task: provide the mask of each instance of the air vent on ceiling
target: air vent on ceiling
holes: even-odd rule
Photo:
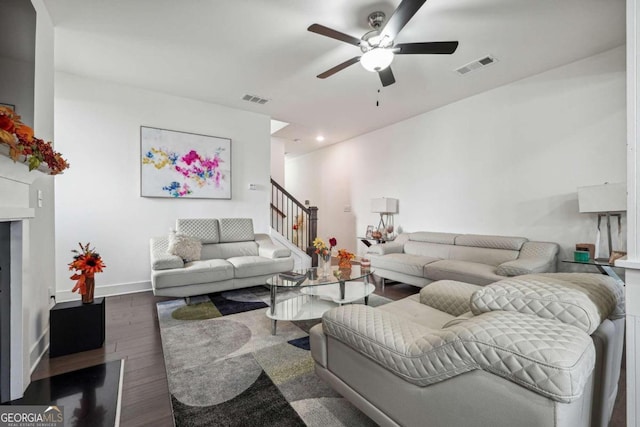
[[[245,94],[242,99],[246,101],[255,103],[260,104],[265,104],[270,100],[254,95]]]
[[[497,62],[497,60],[493,55],[489,55],[464,65],[454,71],[461,75],[465,75],[469,73],[483,68]]]

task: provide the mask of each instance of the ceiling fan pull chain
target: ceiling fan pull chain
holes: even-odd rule
[[[380,89],[377,90],[378,96],[376,102],[376,106],[379,107],[379,99]]]

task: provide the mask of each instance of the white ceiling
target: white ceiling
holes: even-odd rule
[[[378,76],[356,64],[324,80],[316,79],[316,75],[360,53],[357,47],[308,32],[306,27],[315,22],[357,37],[368,31],[366,17],[372,11],[381,10],[390,15],[400,1],[332,0],[182,0],[47,0],[47,4],[56,27],[56,69],[72,73],[99,78],[265,114],[291,124],[273,134],[286,140],[285,151],[294,155],[357,136],[469,96],[625,44],[625,0],[428,0],[396,38],[396,43],[457,40],[461,43],[454,55],[397,55],[392,65],[397,83],[382,89]],[[452,70],[488,54],[494,55],[500,62],[474,73],[461,77]],[[269,99],[268,104],[260,105],[241,100],[246,93]],[[317,134],[325,135],[324,143],[314,141]]]

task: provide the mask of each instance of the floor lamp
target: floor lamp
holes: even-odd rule
[[[606,183],[601,185],[581,187],[578,188],[579,213],[593,213],[598,214],[598,235],[599,237],[601,220],[606,217],[607,238],[609,258],[610,259],[613,249],[612,245],[611,224],[611,217],[616,217],[618,220],[618,232],[620,232],[622,213],[626,211],[626,185],[623,183]]]

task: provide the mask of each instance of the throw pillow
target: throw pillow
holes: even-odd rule
[[[172,231],[169,235],[169,242],[168,253],[181,257],[186,262],[201,260],[201,254],[202,244],[200,240],[194,237]]]

